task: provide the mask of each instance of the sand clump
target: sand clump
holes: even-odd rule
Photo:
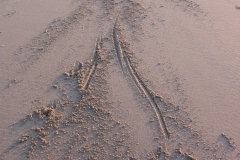
[[[18,123],[18,125],[26,126],[30,129],[24,131],[27,132],[21,136],[13,149],[18,150],[21,154],[21,150],[25,152],[18,156],[23,158],[38,159],[44,158],[49,159],[55,158],[66,159],[76,158],[89,159],[119,159],[130,157],[131,152],[130,141],[128,141],[129,134],[126,130],[127,126],[123,125],[118,121],[114,120],[110,111],[107,110],[109,104],[105,96],[108,91],[106,84],[106,59],[93,57],[95,58],[89,61],[93,64],[100,63],[102,67],[96,67],[92,73],[91,68],[92,65],[87,62],[85,63],[87,67],[81,63],[76,63],[73,69],[68,72],[64,73],[66,82],[70,79],[75,79],[78,84],[77,90],[79,91],[79,101],[73,103],[68,99],[67,95],[63,94],[63,97],[47,106],[44,106],[34,111]],[[96,53],[98,54],[100,49],[98,45]],[[83,85],[86,84],[85,80],[88,81],[88,87]],[[64,153],[58,154],[58,150]],[[85,78],[90,74],[90,78]]]

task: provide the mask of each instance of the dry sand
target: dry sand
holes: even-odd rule
[[[205,1],[171,0],[155,1],[137,0],[51,0],[53,1],[0,0],[0,142],[0,159],[142,159],[190,159],[240,159],[239,117],[240,91],[240,76],[239,72],[240,52],[240,3],[236,0]]]

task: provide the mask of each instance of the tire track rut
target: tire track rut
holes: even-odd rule
[[[98,37],[95,44],[94,56],[93,61],[91,65],[90,69],[87,75],[83,85],[81,89],[84,90],[88,89],[90,82],[93,76],[95,71],[98,64],[99,55],[101,51],[102,45],[103,42],[102,37]]]
[[[117,18],[114,25],[113,31],[115,48],[118,56],[119,62],[122,68],[123,73],[124,73],[122,65],[121,57],[123,57],[124,61],[125,61],[126,67],[130,75],[137,87],[141,92],[149,101],[156,114],[159,121],[159,127],[161,130],[165,138],[169,139],[170,137],[169,131],[168,130],[167,125],[162,112],[160,108],[155,100],[155,96],[150,93],[150,91],[141,79],[137,72],[132,65],[130,60],[126,53],[124,52],[122,52],[121,46],[118,38],[116,26],[117,25],[118,17]]]
[[[113,36],[115,49],[117,53],[117,55],[121,69],[125,77],[124,68],[122,63],[122,59],[123,55],[121,47],[118,40],[116,28],[118,19],[119,16],[117,16],[114,26],[113,32]]]

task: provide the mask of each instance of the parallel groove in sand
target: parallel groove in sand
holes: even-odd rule
[[[114,25],[113,32],[113,36],[115,47],[122,70],[123,72],[123,68],[122,64],[121,59],[122,56],[126,64],[126,66],[131,76],[131,77],[139,90],[147,97],[153,109],[156,114],[159,121],[159,128],[163,131],[163,135],[168,139],[171,137],[167,128],[166,122],[163,116],[162,112],[160,108],[157,104],[155,100],[155,97],[152,95],[147,87],[141,79],[132,65],[130,60],[128,56],[127,56],[125,52],[122,52],[122,51],[119,40],[118,39],[116,27],[117,23],[118,17],[117,18]]]
[[[125,75],[124,72],[123,66],[122,62],[121,57],[123,57],[122,51],[121,47],[119,43],[120,43],[117,39],[116,41],[117,37],[116,29],[117,21],[119,16],[117,16],[116,21],[114,25],[113,36],[115,49],[117,53],[117,55],[121,69],[124,75]]]
[[[93,61],[91,65],[91,67],[88,74],[87,75],[86,79],[82,87],[83,90],[86,90],[88,87],[95,71],[98,64],[99,52],[101,50],[102,44],[102,36],[101,38],[97,38],[95,45],[94,56]]]

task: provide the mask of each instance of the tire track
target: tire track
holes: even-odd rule
[[[145,96],[149,101],[155,112],[159,121],[159,126],[163,133],[165,138],[169,139],[170,137],[170,135],[167,127],[166,122],[163,116],[163,114],[160,108],[157,104],[155,100],[155,96],[153,96],[150,92],[150,91],[141,79],[137,72],[132,65],[130,60],[128,56],[127,56],[125,52],[122,52],[122,51],[119,40],[118,39],[116,27],[118,18],[118,16],[115,22],[113,32],[114,38],[114,42],[116,50],[118,57],[120,63],[121,61],[121,57],[123,57],[124,61],[125,61],[127,70],[129,71],[130,75],[137,87],[141,92],[141,93],[145,95]],[[121,66],[123,65],[121,64],[120,64]]]
[[[62,93],[61,97],[50,102],[50,104],[41,106],[20,120],[12,126],[18,135],[22,133],[19,138],[14,140],[10,146],[0,153],[0,159],[14,159],[10,156],[18,157],[16,159],[128,159],[133,155],[131,148],[130,134],[127,129],[127,126],[123,125],[118,121],[116,121],[110,111],[111,106],[110,102],[105,96],[109,92],[107,81],[103,80],[107,78],[107,71],[105,67],[108,63],[101,55],[102,51],[103,39],[100,37],[96,39],[93,57],[91,63],[85,62],[84,63],[76,62],[70,71],[63,73],[66,77],[60,77],[54,87],[60,93]],[[79,94],[79,98],[74,102],[69,99],[71,94],[66,91],[65,83],[76,90],[77,84],[84,84],[84,90],[83,92],[82,87],[78,88]],[[94,81],[90,80],[94,77]],[[88,87],[90,83],[91,87]],[[88,63],[88,65],[83,65]]]
[[[83,85],[81,89],[84,90],[88,89],[90,82],[93,76],[95,71],[98,64],[99,55],[102,47],[102,43],[103,43],[102,37],[98,38],[100,37],[98,37],[95,44],[94,56],[93,61],[91,65],[90,69],[87,75]]]
[[[113,32],[113,36],[115,49],[117,53],[117,58],[118,56],[119,63],[121,67],[121,69],[125,77],[125,75],[124,70],[122,62],[122,56],[123,58],[122,49],[121,48],[118,40],[116,28],[118,19],[119,16],[117,16],[114,26]]]

